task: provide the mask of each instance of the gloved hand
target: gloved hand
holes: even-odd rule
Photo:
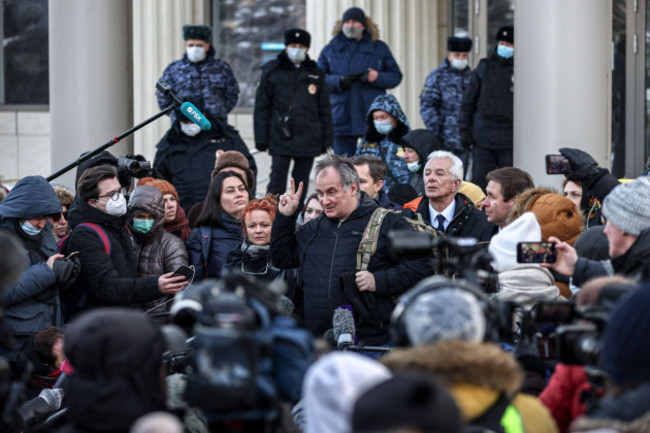
[[[61,406],[64,393],[63,388],[55,388],[53,389],[44,389],[39,393],[38,398],[44,399],[49,408],[52,412],[57,411]]]
[[[266,151],[268,148],[268,143],[256,143],[255,145],[256,149],[262,152]]]
[[[71,258],[58,259],[54,261],[52,269],[55,274],[56,282],[59,283],[71,283],[76,278],[79,273],[81,265],[78,257],[74,256]]]
[[[565,173],[565,177],[569,180],[576,181],[583,181],[589,177],[599,172],[599,168],[598,164],[591,155],[581,150],[572,148],[560,148],[560,153],[568,159],[571,165],[571,171]]]
[[[359,79],[359,75],[357,74],[348,74],[342,76],[339,82],[339,84],[342,90],[347,90],[352,86],[355,81]]]

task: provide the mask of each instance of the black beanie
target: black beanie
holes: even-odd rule
[[[472,47],[472,39],[465,37],[458,37],[450,36],[448,39],[447,51],[452,52],[469,52]]]
[[[497,42],[501,41],[505,41],[514,44],[514,27],[512,26],[506,26],[499,28],[496,34],[496,38]]]
[[[343,15],[342,22],[344,22],[351,19],[359,22],[365,27],[367,27],[367,23],[366,18],[364,11],[360,8],[356,7],[351,7],[345,11]]]
[[[310,46],[311,38],[310,34],[306,31],[301,29],[293,28],[285,31],[284,36],[284,41],[285,45],[294,44],[300,44],[305,46],[309,48]]]
[[[184,40],[188,40],[193,39],[202,40],[208,43],[210,43],[212,39],[212,27],[205,25],[188,25],[183,25],[183,36]]]
[[[402,206],[406,203],[411,201],[418,197],[418,195],[415,189],[412,185],[408,184],[395,184],[389,191],[387,195],[390,200]]]

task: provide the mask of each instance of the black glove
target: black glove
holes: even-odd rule
[[[583,181],[589,177],[599,172],[599,168],[598,164],[591,155],[581,150],[572,148],[561,148],[560,153],[568,159],[571,165],[571,171],[565,173],[565,177],[569,180],[576,181]]]
[[[348,74],[342,76],[339,82],[339,84],[342,90],[348,90],[359,77],[358,74]]]
[[[473,143],[473,141],[471,135],[468,131],[464,130],[460,130],[460,140],[461,144],[464,149],[469,149]]]
[[[268,144],[266,143],[256,143],[255,145],[256,149],[262,152],[266,151],[268,148]]]
[[[55,273],[56,282],[64,284],[73,282],[76,278],[79,273],[80,269],[80,260],[76,257],[68,258],[54,260],[52,271]]]

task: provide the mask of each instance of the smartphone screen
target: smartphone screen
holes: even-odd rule
[[[569,160],[564,156],[560,154],[555,155],[546,155],[546,170],[547,174],[563,174],[568,172],[571,170],[571,166]]]
[[[521,242],[517,244],[517,263],[555,263],[557,256],[554,244],[550,242]]]

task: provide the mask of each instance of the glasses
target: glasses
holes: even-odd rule
[[[97,200],[100,198],[109,198],[114,201],[117,201],[120,197],[121,193],[118,191],[116,192],[110,192],[106,194],[98,196],[96,200]]]
[[[68,212],[66,211],[64,212],[60,212],[62,213],[52,215],[52,218],[53,222],[58,223],[62,218],[67,221],[68,219]]]

